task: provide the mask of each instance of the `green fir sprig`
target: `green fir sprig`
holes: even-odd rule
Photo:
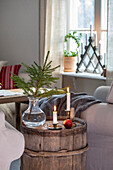
[[[54,94],[58,94],[65,93],[65,88],[63,89],[56,89],[58,88],[51,89],[51,87],[52,83],[56,83],[59,78],[57,77],[53,77],[52,74],[56,69],[60,67],[60,65],[57,66],[53,68],[51,68],[51,65],[52,61],[47,62],[48,60],[49,54],[49,50],[46,57],[46,58],[44,62],[43,67],[39,66],[34,60],[34,64],[33,64],[30,66],[27,65],[23,63],[22,64],[25,68],[25,70],[24,70],[28,75],[30,78],[31,79],[27,82],[25,82],[24,78],[20,78],[20,77],[12,73],[13,75],[14,76],[10,78],[13,79],[15,83],[15,87],[16,86],[21,89],[23,89],[25,95],[26,94],[28,95],[26,96],[31,96],[35,98],[38,97],[40,97],[39,98],[52,96]],[[47,87],[45,88],[42,87]],[[41,89],[42,88],[43,88],[43,90]]]

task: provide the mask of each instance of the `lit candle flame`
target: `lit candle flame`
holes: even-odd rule
[[[56,111],[56,104],[54,107],[54,111]]]
[[[67,87],[67,93],[69,93],[69,87]]]

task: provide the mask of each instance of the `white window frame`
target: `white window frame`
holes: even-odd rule
[[[95,16],[94,21],[95,19],[94,23],[94,27],[93,31],[96,31],[97,33],[97,46],[99,46],[99,42],[101,39],[101,32],[107,32],[107,30],[105,30],[101,29],[101,1],[103,0],[95,0]],[[70,4],[70,0],[65,0],[67,1],[67,5],[66,16],[67,20],[66,24],[67,22],[66,27],[66,34],[72,31],[74,31],[74,30],[70,30],[69,27],[69,23],[70,15],[69,17],[70,11],[68,10],[70,10],[69,6]],[[79,31],[80,33],[80,31],[86,33],[84,32],[88,32],[86,31],[90,32],[90,23],[89,25],[89,29],[78,29],[75,31]]]

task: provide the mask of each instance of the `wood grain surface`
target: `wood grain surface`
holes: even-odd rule
[[[22,158],[22,165],[21,169],[24,170],[58,170],[62,169],[67,170],[86,170],[86,152],[88,148],[87,143],[87,125],[83,120],[76,118],[74,122],[75,125],[76,123],[76,126],[74,126],[70,129],[65,129],[63,125],[63,121],[59,121],[60,127],[62,124],[62,129],[60,130],[49,130],[47,126],[48,124],[48,126],[52,124],[52,121],[46,121],[46,126],[42,126],[37,128],[29,128],[22,125],[21,130],[24,135],[25,139],[25,151]]]

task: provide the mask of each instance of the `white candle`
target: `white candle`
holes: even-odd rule
[[[99,42],[99,55],[101,55],[101,39]]]
[[[77,63],[79,63],[79,51],[78,53],[79,49],[77,47]]]
[[[70,111],[70,98],[69,87],[67,87],[67,111]]]
[[[90,25],[90,36],[92,37],[93,32],[92,27],[92,22]]]
[[[97,46],[97,34],[95,30],[94,39],[94,45]]]
[[[81,41],[81,54],[83,54],[83,41]]]
[[[86,47],[87,45],[87,32],[86,34]]]
[[[57,115],[56,106],[54,106],[53,117],[53,124],[57,124]]]
[[[106,67],[106,53],[104,53],[104,64]]]

